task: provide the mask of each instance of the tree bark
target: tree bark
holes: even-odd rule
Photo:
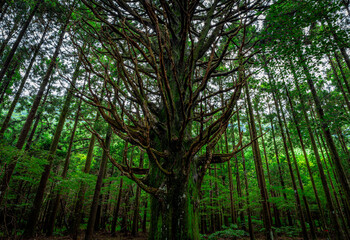
[[[282,116],[282,118],[284,125],[287,137],[291,151],[295,169],[299,184],[300,189],[302,192],[302,197],[305,207],[306,213],[310,228],[311,238],[313,239],[317,239],[314,225],[309,205],[304,193],[304,188],[300,174],[299,167],[296,158],[292,142],[288,128],[287,123],[283,109],[279,95],[275,97],[277,98]]]
[[[334,77],[336,81],[336,85],[338,85],[338,87],[342,94],[347,107],[348,108],[348,112],[350,112],[350,103],[348,98],[346,94],[342,84],[339,78],[336,67],[335,66],[333,61],[329,55],[327,54],[328,59],[330,64],[333,71]]]
[[[27,151],[30,149],[32,142],[33,144],[33,139],[40,121],[45,108],[45,105],[51,89],[53,79],[49,80],[48,88],[47,86],[46,92],[41,102],[37,112],[35,116],[35,121],[32,127],[28,138],[26,142],[25,150]]]
[[[198,199],[199,190],[195,181],[196,169],[192,167],[193,174],[189,177],[185,176],[177,179],[172,179],[168,183],[166,187],[168,191],[166,195],[160,199],[159,199],[151,195],[151,222],[149,234],[149,239],[158,240],[168,239],[170,240],[185,239],[198,240],[200,239],[199,232],[199,197]]]
[[[17,19],[15,16],[15,21],[16,21],[11,29],[8,34],[5,40],[1,43],[0,50],[0,56],[2,56],[6,46],[7,46],[7,45],[9,41],[12,37],[14,32],[18,29],[20,21],[18,17]]]
[[[348,78],[347,78],[342,65],[339,54],[336,52],[338,51],[334,51],[334,56],[335,58],[340,71],[345,85],[349,95],[350,93],[350,88],[348,80]]]

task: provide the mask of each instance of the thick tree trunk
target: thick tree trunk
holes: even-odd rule
[[[178,176],[168,181],[166,186],[167,191],[165,195],[159,198],[151,196],[151,222],[149,234],[149,239],[156,240],[162,240],[166,239],[171,240],[185,239],[198,240],[200,239],[199,228],[199,190],[195,181],[197,174],[194,168],[192,168],[193,173],[188,176],[181,176],[182,172],[178,172]]]

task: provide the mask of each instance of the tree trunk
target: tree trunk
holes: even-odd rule
[[[316,187],[312,172],[308,158],[305,148],[304,142],[302,136],[302,135],[297,119],[296,110],[295,112],[291,97],[287,88],[286,86],[285,88],[286,92],[289,103],[291,110],[294,123],[295,126],[297,131],[300,143],[303,153],[306,164],[310,178],[311,184],[312,184],[316,200],[321,216],[321,220],[325,229],[327,228],[322,206],[318,195],[318,191]]]
[[[241,153],[243,169],[244,177],[245,188],[246,198],[247,213],[248,219],[248,227],[249,235],[251,240],[255,240],[254,229],[252,222],[251,213],[250,203],[249,192],[249,187],[247,175],[246,166],[246,162],[244,154],[244,150],[242,150]],[[239,133],[241,130],[239,112],[240,111],[237,111],[237,117],[238,127]],[[242,148],[242,143],[241,146]],[[238,110],[238,108],[236,109]],[[237,105],[236,106],[237,108]],[[249,126],[249,123],[248,124]]]
[[[282,116],[282,120],[283,120],[286,133],[289,144],[291,151],[295,169],[299,184],[300,189],[302,192],[302,198],[304,203],[308,221],[309,221],[310,230],[312,239],[317,239],[316,234],[310,209],[308,202],[305,196],[303,183],[300,175],[299,166],[298,166],[294,150],[292,142],[288,128],[287,123],[283,109],[279,96],[275,96],[278,100],[279,105]]]
[[[328,208],[330,211],[332,221],[331,222],[333,229],[332,231],[334,231],[339,239],[343,237],[345,237],[340,224],[338,220],[337,213],[336,213],[328,185],[321,161],[321,160],[317,147],[313,132],[312,133],[311,125],[305,107],[306,106],[304,100],[303,96],[301,95],[301,91],[299,85],[297,76],[295,70],[295,68],[292,61],[290,61],[291,69],[293,76],[295,85],[297,89],[302,108],[301,108],[304,116],[304,120],[305,120],[312,146],[313,150],[317,163],[321,180],[324,191],[326,197]]]
[[[28,134],[31,125],[33,121],[46,87],[48,83],[53,69],[56,63],[57,58],[64,38],[66,27],[69,21],[68,19],[61,29],[61,32],[58,43],[56,47],[49,66],[42,81],[38,92],[34,100],[30,111],[28,115],[25,123],[23,126],[16,145],[16,148],[20,150],[22,149],[25,143],[25,140]],[[11,178],[13,172],[17,163],[18,156],[16,156],[9,165],[6,170],[3,177],[0,190],[0,205],[1,205],[4,195],[6,191]],[[37,8],[40,1],[39,1],[36,6]]]
[[[28,18],[24,24],[18,36],[9,53],[6,59],[0,72],[0,83],[1,85],[4,76],[17,49],[29,25],[32,20],[42,1],[38,0],[32,10]]]
[[[14,110],[22,92],[25,84],[28,78],[32,68],[40,49],[45,39],[49,24],[48,22],[41,37],[41,38],[34,52],[26,71],[24,76],[22,79],[19,87],[14,98],[8,111],[5,119],[1,127],[0,134],[0,139],[3,135],[7,128],[11,118]]]
[[[142,227],[142,231],[145,233],[147,229],[147,211],[148,203],[148,199],[146,199],[145,202],[145,207],[143,216]]]
[[[263,148],[264,155],[266,166],[269,183],[270,189],[272,185],[272,184],[270,172],[266,149],[264,139],[262,128],[261,120],[259,115],[259,111],[257,111],[257,118],[259,125],[259,130],[261,137]],[[272,205],[274,212],[275,222],[275,226],[278,227],[282,226],[281,225],[280,214],[276,204],[274,204]],[[276,194],[271,188],[270,193],[271,191],[271,196],[275,198]],[[272,223],[272,218],[271,221]]]
[[[78,237],[82,215],[83,204],[84,204],[85,193],[87,186],[84,182],[82,182],[79,190],[77,199],[74,210],[73,217],[73,225],[71,230],[73,237],[74,240],[78,239]],[[89,173],[93,156],[93,153],[96,137],[94,134],[92,134],[90,140],[88,151],[87,155],[83,172],[85,173]],[[100,114],[98,113],[97,112],[94,122],[96,124],[99,118]]]
[[[132,236],[136,236],[138,231],[139,213],[140,198],[141,190],[139,186],[137,186],[136,192],[136,196],[135,200],[134,209],[132,225],[132,233],[131,231]],[[140,159],[139,168],[143,168],[143,164],[144,154],[142,151],[140,154]]]
[[[11,67],[5,78],[5,79],[0,87],[0,104],[3,103],[3,100],[6,93],[6,91],[12,80],[12,78],[18,68],[20,68],[21,63],[19,59],[17,59],[21,57],[17,55],[11,64],[10,63]]]
[[[66,178],[68,171],[71,154],[75,134],[79,120],[81,105],[82,100],[80,99],[77,110],[75,116],[73,128],[71,132],[72,132],[69,143],[68,149],[66,155],[64,166],[62,173],[62,179],[66,179]],[[56,218],[61,196],[60,189],[58,189],[53,206],[51,213],[50,221],[48,225],[48,229],[46,233],[47,236],[52,236],[54,229]]]
[[[335,30],[330,20],[326,18],[326,21],[329,27],[331,33],[341,53],[342,54],[345,61],[350,71],[350,60],[345,48],[346,44],[339,37],[335,31]]]
[[[306,76],[307,82],[311,91],[312,95],[316,108],[318,116],[320,120],[320,124],[324,134],[328,148],[329,148],[332,160],[334,164],[341,184],[347,198],[350,199],[350,185],[346,174],[343,167],[342,162],[340,158],[331,133],[326,119],[324,113],[321,103],[316,91],[312,78],[311,74],[309,71],[304,58],[300,52],[299,57],[300,63]]]
[[[275,104],[277,114],[278,124],[279,122],[280,131],[282,136],[283,144],[285,151],[289,171],[292,182],[293,189],[296,202],[301,225],[302,229],[303,238],[306,240],[309,239],[307,232],[307,228],[306,228],[304,215],[301,206],[301,204],[297,187],[293,170],[290,158],[287,144],[285,134],[283,128],[282,120],[281,119],[279,106],[276,97],[276,93],[274,89],[273,88],[272,94],[273,100]],[[272,80],[270,74],[266,68],[270,81],[270,84],[272,84]]]
[[[93,239],[94,223],[95,225],[97,209],[99,205],[100,192],[101,192],[102,185],[105,174],[108,158],[106,150],[108,151],[109,151],[111,141],[112,133],[112,129],[110,125],[108,125],[107,131],[105,139],[105,148],[107,149],[103,151],[102,159],[100,165],[98,177],[96,183],[94,194],[91,207],[88,223],[85,236],[85,240],[89,240]]]
[[[345,102],[347,106],[348,110],[349,113],[350,111],[350,103],[348,98],[346,94],[342,84],[339,78],[336,67],[335,66],[333,61],[329,55],[327,54],[328,59],[330,64],[331,65],[335,80],[336,80],[336,85],[337,83],[338,87],[342,94]]]
[[[119,185],[119,191],[118,195],[117,204],[115,207],[113,214],[113,218],[111,226],[111,235],[114,236],[115,236],[116,225],[117,223],[120,207],[121,199],[123,184],[123,177],[121,177]]]
[[[200,239],[199,228],[199,189],[196,183],[196,175],[197,177],[196,169],[192,166],[192,174],[189,176],[181,176],[182,174],[176,179],[174,178],[166,183],[167,192],[164,196],[157,198],[151,195],[151,222],[149,234],[149,239],[156,240],[160,240],[167,239],[172,240],[185,239],[198,240]],[[157,176],[152,174],[151,176]]]
[[[285,183],[283,177],[281,166],[279,159],[279,155],[277,146],[276,141],[275,133],[274,128],[273,121],[271,118],[271,123],[270,121],[272,131],[272,135],[274,147],[275,154],[278,168],[280,181],[282,188],[282,190],[286,190],[285,189]],[[288,223],[291,227],[293,224],[293,223],[290,211],[288,208],[287,213],[287,217]],[[287,201],[287,197],[285,191],[283,191],[283,193],[282,194],[285,201],[286,203]],[[269,111],[270,113],[270,108]]]
[[[242,189],[240,175],[238,160],[238,159],[237,155],[234,156],[235,160],[236,175],[236,179],[237,193],[239,198],[242,198]],[[240,218],[240,223],[243,230],[246,230],[245,222],[244,211],[242,210],[243,206],[242,201],[238,201],[238,204],[239,210],[237,210],[236,214],[235,214],[237,218],[239,212]],[[232,123],[232,137],[233,145],[235,145],[234,125]],[[239,119],[239,112],[238,110],[237,112],[237,119]],[[237,111],[238,109],[237,103],[236,106]],[[242,155],[243,155],[244,158],[244,152]],[[237,130],[240,131],[240,129]]]
[[[264,225],[266,233],[266,238],[269,240],[273,240],[274,238],[271,221],[271,215],[269,206],[268,197],[264,175],[262,163],[259,146],[258,140],[256,140],[258,136],[257,135],[255,124],[254,116],[251,102],[249,92],[248,83],[245,84],[249,116],[250,120],[250,124],[251,140],[253,141],[252,146],[253,153],[258,182],[262,199],[263,217]]]
[[[345,85],[349,95],[350,93],[350,88],[348,80],[348,78],[347,78],[343,68],[342,64],[340,60],[340,58],[337,52],[338,51],[334,51],[334,56],[335,58],[340,71]]]
[[[41,102],[35,117],[35,121],[32,127],[28,138],[26,144],[25,149],[27,152],[30,148],[33,141],[34,136],[37,128],[41,119],[41,117],[44,111],[46,102],[49,95],[52,84],[52,77],[51,79],[45,93],[44,97]]]
[[[3,6],[0,6],[1,11],[0,20],[1,21],[2,21],[7,12],[8,8],[9,8],[9,4],[7,3],[5,2],[7,1],[2,0],[0,4],[1,5]],[[2,5],[6,4],[5,7]]]
[[[0,56],[3,56],[3,53],[9,41],[12,37],[14,32],[18,29],[20,21],[20,19],[16,17],[15,16],[15,21],[16,21],[11,29],[7,35],[6,39],[1,43],[0,50]]]
[[[33,205],[32,210],[29,216],[29,219],[24,234],[25,237],[32,237],[34,233],[38,219],[39,214],[43,199],[47,183],[51,170],[56,151],[58,146],[60,137],[63,129],[73,96],[73,92],[77,79],[79,75],[79,69],[81,65],[81,61],[79,60],[74,71],[72,80],[70,88],[67,91],[66,99],[65,100],[64,105],[60,114],[59,120],[57,124],[55,132],[50,146],[48,158],[47,157],[48,164],[44,166],[44,171],[42,174]]]

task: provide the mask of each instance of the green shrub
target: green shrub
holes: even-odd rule
[[[216,232],[212,234],[208,237],[208,240],[214,240],[220,238],[226,238],[231,239],[229,238],[235,239],[233,238],[240,237],[249,236],[249,234],[243,230],[239,229],[237,229],[237,225],[230,225],[230,227],[227,227],[223,226],[224,229],[220,231]]]

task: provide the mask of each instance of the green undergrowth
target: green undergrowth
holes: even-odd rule
[[[201,239],[215,240],[220,238],[229,239],[241,238],[242,237],[249,236],[249,234],[245,231],[237,228],[239,227],[235,224],[231,224],[229,227],[225,226],[221,227],[224,229],[211,234],[209,236],[201,235]]]

